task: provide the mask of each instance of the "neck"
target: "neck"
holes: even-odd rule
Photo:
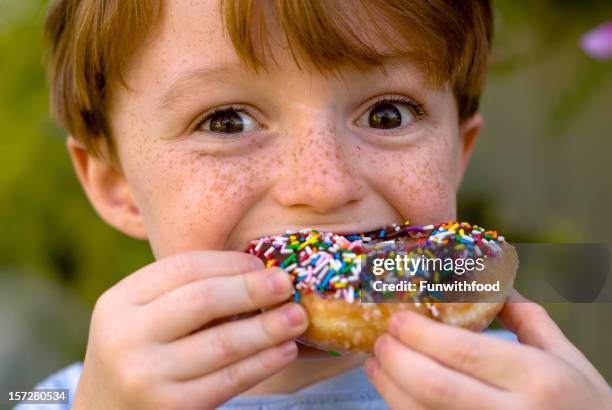
[[[361,365],[367,359],[367,355],[350,354],[343,356],[332,356],[312,348],[303,346],[299,346],[299,357],[279,372],[242,394],[247,395],[288,394],[320,381],[330,378]]]

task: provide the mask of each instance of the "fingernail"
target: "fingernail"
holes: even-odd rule
[[[254,270],[260,270],[265,268],[265,266],[264,262],[260,259],[254,256],[253,256],[250,261],[250,263],[253,271]]]
[[[397,334],[399,328],[399,324],[400,320],[398,316],[398,314],[394,314],[390,320],[388,325],[388,329],[390,333],[395,334]]]
[[[381,335],[376,341],[374,347],[374,351],[376,355],[380,355],[380,352],[381,354],[383,348],[387,341],[387,336],[385,335]]]
[[[272,294],[285,294],[289,292],[291,284],[290,282],[289,275],[284,271],[278,269],[268,274],[267,278]]]
[[[297,346],[295,342],[293,341],[288,341],[279,346],[279,348],[282,354],[289,357],[294,356],[297,352]]]
[[[371,378],[374,374],[377,368],[377,364],[375,359],[373,358],[369,358],[364,364],[364,369],[367,375],[367,376]]]
[[[284,318],[291,327],[296,327],[301,325],[305,322],[306,318],[305,311],[298,305],[293,303],[283,308],[282,314]]]
[[[515,303],[530,303],[531,301],[518,292],[516,289],[513,289],[510,294],[507,300],[508,302]]]
[[[389,333],[395,336],[399,336],[400,332],[400,328],[404,325],[407,320],[411,320],[411,317],[416,319],[419,315],[417,313],[407,309],[408,310],[403,310],[395,313],[390,320],[388,326]]]

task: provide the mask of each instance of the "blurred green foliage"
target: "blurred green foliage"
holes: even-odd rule
[[[36,272],[63,282],[88,302],[93,302],[104,289],[128,273],[149,262],[152,257],[146,243],[126,238],[102,222],[92,209],[76,181],[65,147],[65,133],[50,118],[48,111],[48,90],[45,77],[42,25],[47,1],[0,1],[0,122],[3,131],[0,140],[0,251],[0,266]]]
[[[552,59],[569,44],[575,44],[575,54],[582,54],[578,40],[583,33],[605,20],[612,19],[612,2],[604,0],[577,1],[573,0],[509,1],[494,1],[496,17],[496,36],[494,40],[492,74],[499,75],[518,70],[523,70],[541,62]],[[551,102],[548,112],[541,120],[542,133],[549,136],[560,136],[569,125],[572,119],[582,114],[588,105],[589,99],[600,90],[605,81],[610,81],[612,62],[595,61],[582,55],[575,67],[560,67],[560,70],[573,69],[575,82],[560,85],[558,97]]]

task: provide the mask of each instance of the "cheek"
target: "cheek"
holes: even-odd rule
[[[403,148],[395,150],[361,151],[360,156],[367,159],[360,162],[363,166],[363,172],[368,175],[369,182],[401,215],[414,223],[428,223],[444,221],[455,217],[456,211],[456,184],[458,161],[457,153],[458,147],[453,138],[443,134],[430,136],[427,141],[417,146]]]
[[[201,249],[223,249],[227,236],[243,215],[266,189],[270,182],[267,162],[255,153],[233,157],[217,157],[192,151],[180,152],[171,148],[151,158],[143,158],[140,168],[134,167],[138,173],[130,181],[130,186],[139,188],[135,194],[141,208],[152,249],[157,258],[183,251]]]

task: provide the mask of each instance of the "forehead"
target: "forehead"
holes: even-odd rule
[[[214,62],[220,65],[236,65],[240,62],[224,27],[218,0],[202,0],[198,1],[176,0],[166,0],[164,3],[162,16],[159,27],[151,33],[149,42],[143,47],[143,51],[160,62],[156,66],[170,70],[177,66],[195,61]]]
[[[225,17],[218,0],[189,1],[185,0],[169,0],[164,3],[162,18],[159,25],[151,33],[148,40],[135,55],[133,64],[128,67],[128,78],[150,85],[153,80],[157,83],[174,79],[191,70],[215,70],[221,75],[239,71],[248,71],[253,67],[240,57],[225,25]],[[309,66],[295,49],[291,49],[285,32],[273,14],[271,8],[263,9],[266,23],[264,39],[271,49],[264,51],[265,70],[296,68],[309,70],[316,67]],[[369,32],[361,30],[360,41],[376,50],[379,56],[390,56],[385,61],[381,60],[366,69],[397,66],[399,61],[401,66],[409,66],[413,69],[422,69],[421,59],[417,52],[411,53],[410,45],[404,43],[401,58],[396,57],[389,48],[389,44],[376,36],[381,32]],[[340,70],[344,61],[336,61],[335,69]],[[364,69],[347,64],[344,69]],[[330,60],[339,60],[338,56],[333,57],[328,52]],[[255,30],[254,23],[246,30]],[[321,50],[324,55],[331,47]],[[351,54],[349,50],[343,49],[344,54]],[[394,35],[386,27],[387,35]]]

